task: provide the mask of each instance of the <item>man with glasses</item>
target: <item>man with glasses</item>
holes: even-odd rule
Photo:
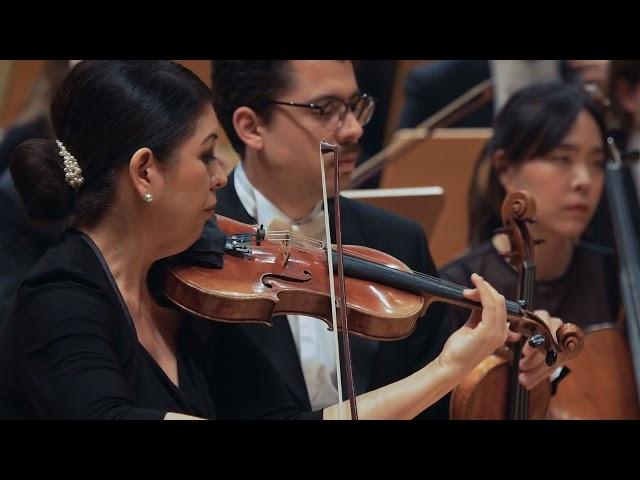
[[[352,63],[348,61],[214,61],[212,65],[214,105],[219,121],[242,160],[230,176],[226,187],[218,191],[218,213],[245,223],[284,228],[324,241],[321,177],[319,165],[319,143],[321,139],[341,146],[341,188],[347,188],[359,154],[358,142],[375,109],[375,100],[358,89]],[[274,327],[215,324],[211,345],[216,364],[236,367],[216,372],[216,385],[228,385],[213,392],[218,418],[254,418],[269,416],[269,406],[261,403],[260,388],[288,392],[293,416],[300,418],[320,418],[323,408],[336,402],[338,396],[334,337],[321,320],[296,315],[274,319]],[[438,303],[429,308],[426,318],[419,319],[414,333],[405,339],[393,342],[381,342],[350,336],[354,382],[357,395],[406,377],[435,358],[451,332],[444,320],[445,305]],[[341,198],[343,243],[361,245],[388,252],[418,272],[437,275],[423,231],[417,223],[353,200]],[[246,381],[246,376],[259,374],[248,370],[250,363],[241,357],[246,342],[256,343],[283,380],[280,386],[266,385],[256,380]],[[448,418],[448,401],[447,396],[421,414],[425,418]],[[328,165],[326,172],[329,194],[333,191],[333,165]],[[343,396],[348,389],[343,384]]]

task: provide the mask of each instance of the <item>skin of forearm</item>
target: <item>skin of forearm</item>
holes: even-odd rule
[[[364,420],[379,420],[386,419],[393,420],[412,419],[445,395],[455,387],[464,376],[453,372],[453,370],[442,366],[439,357],[420,370],[409,376],[386,386],[358,396],[357,401],[358,418]],[[324,408],[323,415],[323,420],[339,419],[339,404]],[[350,419],[351,415],[348,401],[342,402],[346,418]]]
[[[171,412],[167,412],[165,416],[164,415],[164,420],[205,420],[205,419],[198,417],[188,415],[179,413]]]

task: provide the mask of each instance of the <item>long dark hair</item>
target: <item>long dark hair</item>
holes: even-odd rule
[[[474,168],[468,199],[469,223],[470,227],[469,244],[474,246],[489,240],[501,225],[500,209],[506,194],[491,160],[495,152],[501,149],[505,152],[504,158],[509,164],[516,165],[536,157],[544,156],[559,145],[571,129],[581,111],[586,110],[591,114],[600,128],[604,142],[606,130],[602,114],[598,107],[575,87],[561,82],[546,82],[525,87],[514,94],[494,119],[492,139],[488,142],[478,159]]]
[[[100,61],[82,61],[69,72],[51,103],[51,118],[56,137],[77,160],[84,178],[82,186],[76,191],[65,182],[63,163],[55,140],[34,139],[26,141],[15,149],[10,168],[15,184],[28,213],[34,218],[53,221],[69,218],[76,224],[91,224],[99,221],[113,201],[117,174],[129,161],[135,150],[147,146],[162,163],[169,164],[176,149],[195,130],[198,117],[205,105],[212,103],[210,90],[195,74],[181,65],[168,61]]]

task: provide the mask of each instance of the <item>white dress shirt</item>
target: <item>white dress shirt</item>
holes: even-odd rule
[[[338,402],[337,376],[335,354],[335,344],[334,333],[328,330],[327,325],[321,320],[312,317],[297,315],[288,315],[287,317],[299,357],[310,402],[313,410],[319,410]],[[268,225],[275,220],[292,226],[292,231],[303,231],[308,235],[324,240],[324,215],[321,202],[303,219],[295,222],[290,219],[272,203],[259,191],[254,188],[247,177],[241,161],[235,169],[234,180],[234,185],[239,198],[246,211],[267,229]]]

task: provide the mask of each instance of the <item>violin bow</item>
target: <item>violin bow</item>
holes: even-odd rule
[[[343,419],[341,371],[338,336],[335,287],[330,232],[326,180],[323,155],[327,153],[334,153],[334,213],[339,290],[340,320],[342,327],[343,351],[345,362],[346,376],[351,415],[351,420],[357,420],[357,405],[352,372],[348,329],[347,308],[344,275],[341,225],[340,204],[339,175],[339,146],[325,141],[320,140],[320,157],[323,194],[327,259],[329,271],[329,282],[331,294],[333,328],[335,337],[339,407],[340,418]]]

